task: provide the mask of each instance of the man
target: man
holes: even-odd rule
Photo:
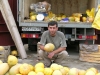
[[[67,51],[66,50],[67,45],[66,42],[64,34],[62,32],[58,31],[58,23],[55,21],[50,21],[48,24],[48,30],[43,33],[41,37],[39,48],[40,48],[39,52],[38,52],[40,57],[42,57],[45,65],[48,66],[50,66],[52,62],[53,59],[54,63],[56,63],[60,65],[61,65],[65,64],[63,62],[66,58],[68,55]],[[44,46],[48,43],[50,43],[54,44],[55,48],[52,52],[46,52],[44,48]]]

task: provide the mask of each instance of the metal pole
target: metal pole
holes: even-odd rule
[[[20,54],[22,59],[27,58],[27,55],[22,42],[21,38],[16,25],[14,18],[12,14],[10,6],[8,2],[8,0],[0,0],[0,6],[1,12],[7,25],[9,31],[16,46],[18,51]]]

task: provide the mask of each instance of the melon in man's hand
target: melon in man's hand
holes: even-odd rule
[[[45,51],[49,52],[53,51],[55,47],[54,44],[51,43],[47,43],[44,48]]]

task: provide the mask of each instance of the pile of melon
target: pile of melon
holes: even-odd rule
[[[50,67],[45,67],[43,63],[42,62],[36,63],[38,64],[33,65],[26,63],[20,64],[22,63],[18,63],[18,59],[14,56],[13,55],[9,55],[8,58],[7,62],[5,63],[0,60],[0,75],[100,75],[99,71],[95,68],[93,67],[90,68],[86,70],[78,69],[73,67],[73,68],[66,67],[61,65],[55,64],[57,63],[52,63]]]

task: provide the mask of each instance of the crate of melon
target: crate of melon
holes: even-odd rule
[[[80,62],[81,61],[92,62],[96,63],[100,63],[100,45],[94,44],[94,45],[80,44],[79,57]]]
[[[10,46],[0,46],[0,60],[4,62],[6,62],[8,57],[10,53]]]

